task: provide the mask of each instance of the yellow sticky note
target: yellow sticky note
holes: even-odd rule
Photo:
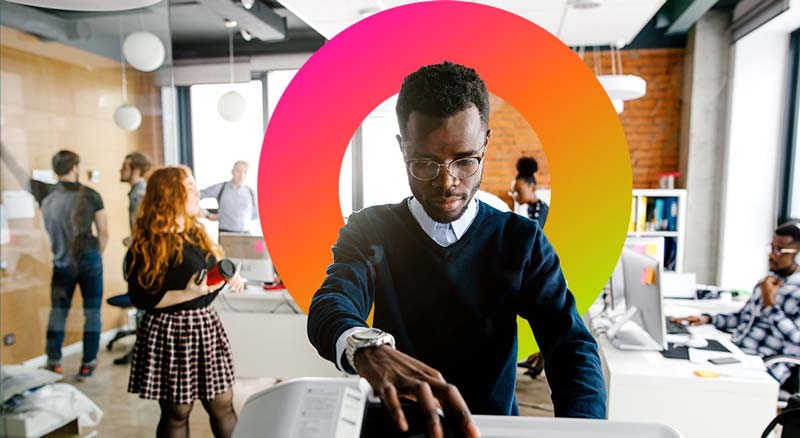
[[[657,253],[657,245],[655,244],[647,244],[645,248],[645,254],[649,256],[656,255]]]

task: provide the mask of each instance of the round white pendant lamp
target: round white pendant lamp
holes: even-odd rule
[[[150,72],[155,70],[163,64],[165,57],[165,47],[159,38],[153,33],[141,31],[137,31],[130,34],[125,38],[122,49],[123,55],[130,65],[140,71],[145,72]]]
[[[139,128],[143,119],[140,111],[135,106],[128,104],[123,104],[115,110],[113,117],[116,125],[122,129],[128,131],[133,131]]]
[[[617,99],[623,101],[637,99],[643,97],[646,93],[646,81],[640,77],[633,75],[611,74],[613,75],[602,75],[596,76],[608,95],[612,100]]]
[[[597,78],[605,90],[611,101],[616,100],[625,101],[637,99],[643,97],[646,93],[646,81],[642,78],[638,76],[629,74],[623,74],[621,52],[620,48],[616,47],[613,44],[610,48],[611,56],[611,75],[603,74],[599,70],[600,63],[595,50],[595,65]]]
[[[6,0],[12,3],[22,4],[24,5],[54,9],[76,11],[99,12],[120,11],[147,7],[159,3],[161,0]]]
[[[229,122],[237,122],[241,120],[244,115],[246,108],[246,101],[242,95],[232,90],[225,93],[219,98],[217,108],[220,115],[223,119]],[[234,84],[233,55],[233,30],[231,29],[229,33],[229,57],[230,79],[230,83]]]
[[[121,96],[122,104],[114,111],[113,120],[117,126],[126,131],[133,131],[139,128],[142,121],[142,117],[141,113],[136,106],[128,103],[127,87],[125,55],[121,55],[120,59],[121,71]],[[122,36],[123,34],[123,21],[121,16],[119,19],[119,31],[120,45],[122,50],[123,42]]]
[[[236,91],[229,91],[222,95],[218,101],[218,111],[223,119],[229,122],[236,122],[242,119],[246,108],[246,103],[244,97]]]

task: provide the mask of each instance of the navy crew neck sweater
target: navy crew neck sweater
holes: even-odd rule
[[[557,256],[536,222],[519,215],[501,212],[481,202],[476,218],[461,239],[447,247],[441,247],[422,231],[404,201],[398,204],[371,207],[352,215],[333,248],[334,261],[327,269],[327,277],[313,298],[309,312],[308,331],[309,339],[323,357],[335,363],[336,340],[347,328],[367,326],[365,322],[374,304],[374,326],[392,334],[399,350],[439,370],[448,382],[457,386],[473,414],[514,415],[518,413],[515,397],[517,346],[517,314],[529,321],[543,355],[556,417],[606,418],[606,393],[596,343],[576,311],[574,298],[568,290]]]

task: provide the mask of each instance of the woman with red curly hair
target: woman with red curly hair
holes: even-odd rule
[[[199,195],[190,170],[182,166],[161,168],[151,175],[138,214],[132,243],[126,258],[126,269],[129,291],[133,304],[146,311],[138,331],[134,349],[128,391],[139,394],[141,398],[159,400],[161,414],[156,433],[158,437],[189,437],[188,420],[194,401],[199,398],[210,417],[211,427],[215,437],[231,437],[237,419],[232,404],[232,391],[234,372],[230,345],[223,327],[211,303],[225,284],[206,285],[205,279],[197,285],[198,273],[204,269],[211,269],[222,256],[222,250],[210,240],[202,224],[197,221]],[[232,290],[242,290],[243,284],[238,275],[228,282]]]

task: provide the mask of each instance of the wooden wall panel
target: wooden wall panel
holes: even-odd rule
[[[120,65],[115,61],[51,42],[42,42],[25,34],[2,27],[0,35],[0,140],[9,156],[26,170],[51,168],[50,159],[60,149],[71,149],[81,156],[81,182],[98,191],[103,199],[109,222],[110,239],[104,255],[104,298],[126,292],[121,263],[126,250],[120,241],[129,234],[127,211],[129,185],[119,182],[119,170],[125,155],[136,150],[147,153],[159,164],[163,156],[160,94],[151,75],[127,69],[129,102],[135,104],[143,114],[142,127],[131,133],[122,130],[113,123],[113,111],[122,103]],[[13,332],[17,342],[11,346],[0,345],[0,364],[17,363],[43,354],[46,327],[50,308],[50,283],[52,259],[40,212],[37,207],[35,218],[8,221],[13,240],[0,248],[0,256],[8,266],[0,278],[0,337]],[[67,324],[66,344],[81,341],[83,322],[81,296],[77,290]],[[103,303],[103,331],[121,325],[125,320],[125,314]],[[22,189],[10,172],[5,159],[0,166],[0,188],[4,191]],[[89,182],[87,172],[93,169],[100,170],[100,183]]]

